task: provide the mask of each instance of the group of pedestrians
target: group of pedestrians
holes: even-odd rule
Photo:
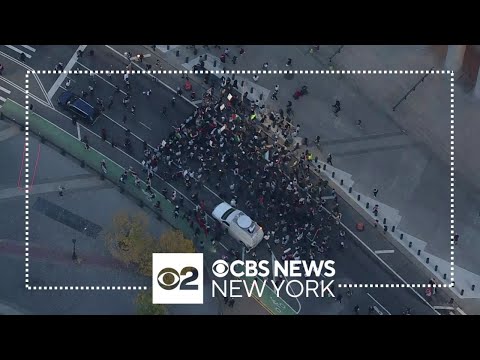
[[[231,82],[224,82],[216,99],[213,94],[219,89],[210,88],[204,95],[202,105],[154,149],[154,155],[150,151],[144,162],[155,161],[160,175],[174,183],[182,183],[195,203],[202,203],[203,185],[212,186],[221,199],[245,211],[264,228],[265,236],[264,241],[269,249],[278,248],[284,259],[315,259],[318,254],[325,254],[334,246],[340,247],[344,242],[345,232],[341,231],[339,220],[341,216],[335,193],[327,192],[327,183],[314,177],[310,171],[313,158],[308,150],[302,153],[298,161],[293,157],[292,149],[288,149],[259,129],[258,122],[271,115],[278,120],[277,125],[285,131],[299,132],[299,127],[290,130],[283,114],[264,114],[257,119],[258,105],[249,103],[247,99],[236,92]],[[192,225],[205,231],[205,206],[200,206],[186,216]],[[334,200],[332,213],[328,214],[324,209],[325,201],[322,196],[333,196]]]

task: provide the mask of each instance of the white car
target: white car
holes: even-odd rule
[[[249,249],[255,248],[261,241],[263,239],[264,233],[262,228],[248,216],[240,210],[236,209],[227,203],[223,202],[215,207],[211,215],[224,226],[223,227],[227,229],[230,236],[244,244]]]

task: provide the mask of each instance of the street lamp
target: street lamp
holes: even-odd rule
[[[76,248],[75,244],[76,246],[76,239],[72,239],[73,247],[72,260],[75,261],[77,260]]]

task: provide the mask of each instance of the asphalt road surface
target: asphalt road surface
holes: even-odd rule
[[[123,74],[108,75],[99,73],[93,76],[82,74],[68,74],[62,82],[56,81],[58,75],[42,75],[41,80],[45,90],[54,96],[49,98],[38,84],[31,84],[32,92],[39,97],[31,99],[36,112],[75,136],[87,136],[89,144],[126,168],[132,167],[142,175],[140,162],[143,158],[145,141],[150,147],[155,147],[168,138],[169,134],[194,112],[195,107],[175,94],[161,83],[153,80],[151,76],[144,74],[129,75],[130,87],[125,86]],[[412,308],[415,314],[434,314],[433,310],[412,289],[402,288],[390,289],[375,287],[371,288],[355,288],[351,296],[346,296],[346,289],[336,289],[334,293],[344,295],[341,302],[328,298],[323,299],[302,297],[297,300],[286,295],[282,296],[297,313],[304,314],[323,314],[334,313],[351,314],[355,305],[360,305],[360,313],[366,314],[368,306],[374,306],[379,314],[401,314],[406,307]],[[374,283],[379,284],[401,284],[400,280],[383,266],[379,261],[358,244],[347,231],[344,239],[346,246],[344,250],[339,247],[340,229],[325,211],[318,215],[316,228],[324,226],[320,234],[329,237],[330,250],[327,257],[336,261],[336,284]],[[196,191],[208,214],[220,201],[230,202],[233,196],[229,187],[234,183],[238,189],[247,187],[232,173],[228,173],[219,181],[213,177],[188,189],[182,179],[171,179],[172,174],[162,162],[151,186],[159,190],[166,188],[170,196],[174,187],[179,194],[185,194],[185,211],[192,208],[191,194]],[[66,83],[70,80],[69,90],[78,94],[89,93],[85,99],[94,105],[101,98],[106,109],[93,125],[73,125],[71,115],[57,106],[58,95],[67,90]],[[74,59],[71,70],[125,70],[129,62],[103,46],[88,46],[94,49],[94,57],[85,53],[80,59]],[[38,60],[28,59],[36,69],[51,69],[59,62],[67,64],[75,54],[77,47],[73,46],[60,50],[55,46],[43,46]],[[5,80],[0,85],[10,91],[9,98],[21,104],[24,100],[24,93],[9,82],[22,86],[24,82],[20,71],[4,72]],[[245,209],[245,202],[250,198],[247,190],[235,193],[239,207],[260,222],[264,221],[265,209],[254,207],[253,214]],[[228,249],[233,249],[242,255],[242,246],[227,236],[222,236],[221,242]],[[264,240],[256,251],[256,259],[270,259],[271,255]],[[280,259],[285,247],[270,241],[274,256]],[[192,169],[198,169],[199,163],[195,159],[183,165]],[[264,162],[248,164],[254,169],[264,167]],[[128,137],[131,141],[131,148],[126,148],[123,141]],[[103,129],[107,135],[107,142],[103,142],[100,136]],[[127,94],[131,97],[127,106],[122,103]],[[353,211],[342,204],[341,213]],[[20,66],[8,58],[11,63],[9,70]],[[326,207],[332,209],[333,201],[327,201]],[[171,77],[180,75],[158,75],[163,82],[162,77]],[[58,87],[56,91],[49,90],[55,83]],[[175,105],[171,104],[172,96],[176,97]],[[253,252],[244,255],[252,259]],[[172,184],[165,183],[162,179],[168,179]],[[50,101],[54,108],[46,106]],[[89,92],[89,86],[93,87],[93,92]],[[216,227],[209,219],[211,227]],[[112,140],[117,146],[111,146]],[[42,58],[49,58],[43,63]],[[329,188],[324,191],[329,195]]]

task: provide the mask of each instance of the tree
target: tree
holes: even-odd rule
[[[153,247],[153,237],[147,232],[148,220],[145,214],[139,213],[133,215],[123,212],[121,212],[113,217],[113,225],[105,235],[105,240],[108,248],[113,256],[127,265],[132,265],[141,268],[145,267],[145,263],[151,255]]]
[[[152,253],[195,253],[195,247],[192,241],[185,238],[182,232],[178,230],[169,230],[160,236],[159,241],[153,241],[150,245],[150,247],[145,250],[145,255],[139,265],[139,271],[146,276],[150,276],[152,273]]]
[[[167,315],[168,313],[165,305],[159,304],[152,304],[152,295],[151,291],[147,292],[148,291],[141,291],[138,295],[135,301],[137,306],[137,313],[140,315]]]
[[[171,230],[163,234],[162,234],[158,242],[158,245],[160,252],[169,253],[195,253],[195,247],[193,243],[190,239],[186,239],[181,231],[177,230]]]

